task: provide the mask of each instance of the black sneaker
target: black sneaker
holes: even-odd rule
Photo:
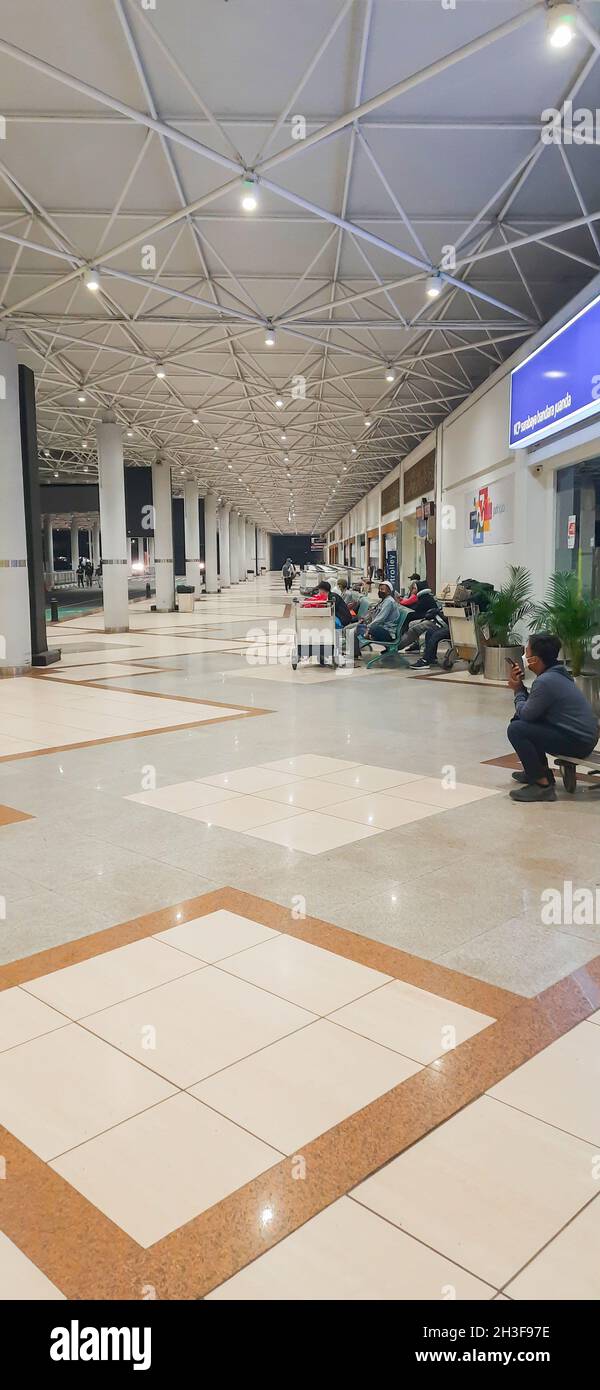
[[[557,797],[556,790],[554,785],[544,786],[535,783],[522,786],[508,793],[512,799],[519,802],[535,802],[556,801]]]
[[[412,664],[412,669],[430,669],[431,664],[423,658],[421,658]]]
[[[512,773],[513,780],[523,785],[529,785],[529,780],[524,771],[517,771]],[[552,786],[555,786],[555,778],[553,772],[549,771],[548,775]]]

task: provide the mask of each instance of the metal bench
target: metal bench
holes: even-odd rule
[[[577,766],[584,766],[589,769],[587,773],[585,786],[587,790],[595,790],[600,789],[600,748],[595,750],[586,758],[580,758],[563,755],[555,756],[554,761],[556,767],[560,770],[565,790],[571,794],[575,793],[577,786]]]

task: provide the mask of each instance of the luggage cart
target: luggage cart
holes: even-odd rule
[[[481,632],[477,622],[479,610],[475,603],[470,601],[460,604],[444,603],[443,615],[449,626],[451,644],[442,661],[443,670],[451,670],[458,659],[465,660],[468,664],[469,673],[473,675],[480,673],[483,667],[483,654]]]
[[[335,614],[332,604],[321,607],[302,607],[296,600],[293,605],[293,632],[291,656],[291,669],[296,670],[301,660],[317,656],[321,665],[325,665],[328,657],[335,669],[342,664],[339,639],[341,632],[335,625]]]

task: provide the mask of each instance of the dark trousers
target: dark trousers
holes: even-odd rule
[[[445,624],[431,627],[427,632],[425,637],[424,658],[429,663],[433,663],[436,659],[436,655],[438,646],[441,642],[449,637],[449,627]]]
[[[536,723],[518,718],[512,720],[508,727],[507,736],[521,762],[529,782],[533,783],[549,776],[549,768],[546,754],[567,755],[575,757],[588,757],[595,746],[595,742],[578,740],[575,736],[567,734],[549,723],[541,722]]]
[[[293,582],[293,576],[284,576],[284,583],[286,592],[291,591]]]

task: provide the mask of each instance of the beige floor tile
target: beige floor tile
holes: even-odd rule
[[[539,1053],[492,1089],[489,1094],[498,1100],[536,1117],[595,1145],[600,1145],[600,1029],[584,1021]]]
[[[600,1026],[600,1011],[593,1013],[587,1021],[596,1025]]]
[[[2,1232],[0,1232],[0,1302],[9,1301],[57,1301],[62,1300],[66,1297],[21,1250]]]
[[[304,753],[264,764],[267,769],[304,778],[325,777],[332,773],[337,773],[352,768],[356,762],[308,753]]]
[[[358,798],[361,794],[358,788],[344,788],[318,778],[311,778],[268,790],[259,794],[261,799],[280,804],[288,804],[306,810],[318,810],[336,803]]]
[[[207,963],[213,963],[276,937],[278,933],[250,919],[224,909],[222,909],[156,934],[156,940],[162,941]]]
[[[476,1101],[358,1187],[354,1195],[367,1206],[500,1289],[598,1190],[593,1173],[594,1147],[486,1096]]]
[[[318,855],[379,833],[377,830],[317,812],[308,812],[298,815],[282,824],[276,823],[254,830],[248,830],[247,834],[290,849],[314,855]]]
[[[193,974],[87,1018],[86,1027],[181,1087],[187,1087],[312,1021],[315,1015],[209,965]]]
[[[295,779],[293,775],[288,775],[265,767],[257,766],[225,772],[204,778],[199,780],[203,783],[241,793],[250,794],[257,793],[275,786],[280,786]]]
[[[342,786],[355,787],[365,792],[377,792],[389,788],[398,787],[421,780],[417,775],[389,768],[359,764],[345,771],[337,773],[328,774],[328,780]]]
[[[420,806],[415,802],[375,792],[359,796],[347,803],[331,805],[323,808],[324,814],[382,830],[393,829],[440,813],[440,808],[433,806]]]
[[[241,831],[253,830],[258,827],[275,822],[276,824],[301,814],[300,809],[287,805],[277,805],[258,796],[249,794],[236,796],[217,806],[202,806],[180,813],[187,819],[221,827],[225,829]]]
[[[158,940],[148,938],[134,942],[28,982],[24,988],[31,994],[73,1019],[80,1019],[89,1014],[106,1008],[203,967],[200,962]]]
[[[433,778],[422,778],[408,785],[397,794],[413,801],[446,810],[462,806],[480,800],[502,795],[495,789],[459,784],[454,788],[445,787],[441,779]]]
[[[57,1159],[51,1166],[143,1248],[151,1245],[253,1179],[280,1160],[280,1154],[187,1094],[180,1093]]]
[[[492,1018],[401,981],[394,980],[375,993],[369,994],[338,1010],[330,1016],[333,1021],[421,1063],[428,1064],[484,1029],[494,1022]]]
[[[487,1300],[493,1297],[492,1289],[348,1198],[341,1198],[207,1296],[210,1301],[399,1301],[420,1299],[434,1301],[449,1298]]]
[[[219,787],[209,787],[197,780],[178,783],[170,786],[131,795],[124,799],[172,812],[183,812],[201,806],[215,805],[235,798],[238,793]]]
[[[507,1292],[511,1298],[529,1300],[535,1299],[556,1301],[581,1300],[598,1302],[600,1298],[600,1261],[598,1257],[600,1246],[600,1200],[596,1198],[580,1212],[508,1286]]]
[[[229,972],[317,1014],[325,1014],[385,984],[389,976],[324,949],[290,936],[281,934],[273,940],[228,959],[223,968]]]
[[[14,987],[0,992],[0,1053],[25,1042],[67,1025],[67,1020],[53,1009],[33,998],[20,987]]]
[[[192,1088],[192,1094],[280,1150],[291,1153],[419,1071],[419,1065],[323,1019],[240,1062]]]
[[[166,1098],[174,1089],[162,1079],[74,1024],[0,1054],[0,1122],[42,1159],[48,1160]]]

